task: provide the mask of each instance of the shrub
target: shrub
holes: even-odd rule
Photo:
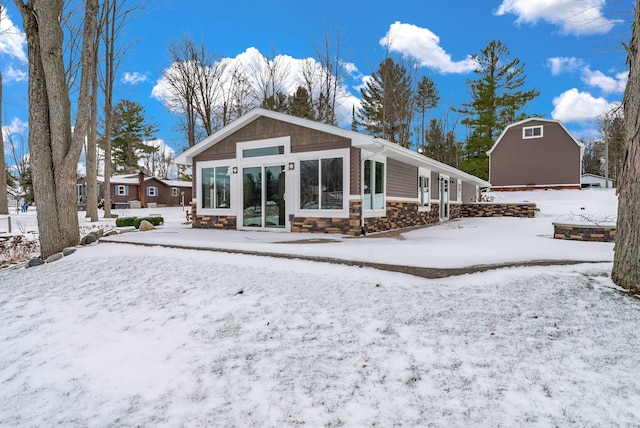
[[[134,222],[133,225],[134,225],[136,229],[138,229],[141,221],[145,220],[150,222],[152,225],[157,226],[164,223],[163,217],[159,216],[157,217],[146,217],[134,218]]]
[[[135,226],[136,217],[124,217],[120,218],[116,218],[116,226],[118,227],[122,227]]]

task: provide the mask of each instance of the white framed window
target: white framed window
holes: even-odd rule
[[[172,197],[176,197],[180,195],[180,192],[178,187],[172,187],[171,190],[171,195]]]
[[[336,149],[334,150],[297,153],[294,158],[297,171],[298,180],[291,190],[294,194],[293,205],[295,213],[301,216],[348,218],[348,197],[349,161],[349,149]]]
[[[523,139],[542,138],[543,136],[543,128],[542,124],[537,126],[523,127],[522,130],[523,130],[523,134],[522,135]]]
[[[126,196],[129,194],[129,190],[127,185],[116,185],[115,188],[115,194],[119,196]]]
[[[203,167],[199,169],[200,175],[199,179],[200,185],[200,208],[205,209],[215,209],[230,210],[232,201],[231,186],[231,167],[226,165]]]
[[[146,196],[148,196],[153,197],[158,196],[158,187],[153,186],[149,186],[148,188],[147,186]]]
[[[373,159],[368,159],[364,161],[363,170],[364,171],[363,182],[364,189],[363,210],[368,211],[372,211],[385,212],[385,200],[386,166],[385,161]]]
[[[343,165],[344,161],[342,157],[333,157],[331,158],[325,158],[305,160],[300,160],[300,181],[299,206],[301,210],[311,209],[312,210],[340,210],[344,209],[344,170]]]
[[[430,188],[431,172],[423,168],[419,168],[418,183],[418,189],[417,189],[419,204],[419,208],[425,209],[430,206]]]

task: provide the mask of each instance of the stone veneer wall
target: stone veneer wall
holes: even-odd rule
[[[235,230],[237,227],[237,216],[219,216],[197,215],[197,207],[195,202],[191,203],[192,228],[213,229],[230,229]]]
[[[534,218],[537,209],[534,203],[505,204],[497,203],[487,203],[483,202],[481,203],[463,204],[461,210],[461,217],[515,217]]]
[[[615,226],[602,226],[586,224],[571,224],[553,223],[554,229],[554,238],[559,239],[585,241],[598,242],[615,242]]]

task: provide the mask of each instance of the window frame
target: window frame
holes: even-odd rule
[[[147,186],[146,189],[146,196],[151,197],[157,197],[159,192],[159,190],[157,186]]]
[[[543,125],[536,125],[532,126],[522,127],[522,138],[525,139],[532,139],[543,138],[543,129],[544,129]],[[535,130],[537,129],[541,130],[539,135],[535,135]],[[531,130],[532,135],[528,136],[526,135],[528,130]]]
[[[350,190],[349,186],[350,168],[350,154],[349,149],[334,149],[334,150],[303,152],[295,153],[294,158],[296,172],[296,179],[293,203],[293,209],[294,215],[302,217],[337,218],[349,218],[349,206]],[[343,196],[341,209],[322,209],[320,204],[320,209],[304,209],[300,207],[301,201],[301,162],[318,160],[318,180],[322,179],[322,159],[335,159],[342,158],[342,188]],[[321,189],[318,196],[320,202],[322,198]],[[319,188],[323,185],[319,180]]]
[[[180,196],[180,191],[178,187],[171,187],[171,197],[176,197]]]
[[[115,187],[115,195],[118,196],[127,196],[129,195],[129,191],[128,190],[129,186],[127,185],[116,184]]]
[[[383,174],[382,208],[375,208],[375,196],[372,196],[374,207],[370,208],[365,207],[365,203],[364,198],[362,201],[362,208],[364,217],[382,217],[386,215],[386,202],[387,180],[387,158],[384,156],[374,156],[370,157],[364,156],[364,160],[361,161],[362,177],[361,189],[363,199],[365,195],[364,188],[366,180],[365,173],[366,168],[365,167],[366,162],[372,162],[373,167],[370,171],[371,176],[370,179],[374,186],[372,195],[376,195],[377,172],[376,163],[383,164]]]
[[[235,204],[237,203],[236,199],[237,195],[235,193],[236,181],[235,177],[237,174],[232,171],[236,166],[234,161],[230,159],[225,159],[227,160],[198,162],[196,166],[196,180],[197,184],[195,191],[197,203],[197,209],[198,213],[213,215],[232,215],[236,208]],[[229,188],[228,193],[229,203],[229,207],[219,207],[207,208],[203,207],[204,200],[203,189],[203,169],[213,169],[213,175],[214,195],[216,194],[217,184],[215,179],[216,175],[216,168],[228,168]],[[214,196],[213,202],[215,207],[217,203]]]
[[[417,193],[418,205],[419,211],[429,211],[431,208],[431,171],[422,167],[419,167],[418,174]],[[427,198],[425,202],[424,198],[424,192],[423,187],[421,184],[421,178],[426,179],[427,183],[426,182]]]

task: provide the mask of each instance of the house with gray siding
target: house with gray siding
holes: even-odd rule
[[[541,188],[546,189],[580,189],[581,181],[582,158],[584,153],[584,145],[573,137],[560,121],[540,118],[530,118],[510,125],[503,131],[493,146],[487,153],[489,157],[489,180],[492,190],[517,190]]]
[[[388,141],[326,124],[263,109],[256,108],[177,156],[176,163],[191,166],[193,174],[192,224],[194,228],[209,228],[337,233],[354,235],[436,223],[460,216],[461,204],[477,202],[480,188],[489,186],[488,182]]]

